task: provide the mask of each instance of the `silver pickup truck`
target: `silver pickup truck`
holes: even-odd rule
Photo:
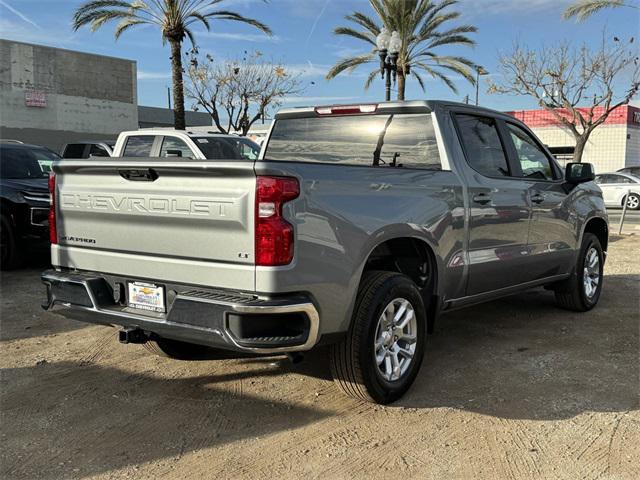
[[[296,356],[319,345],[331,344],[330,363],[336,382],[348,395],[384,404],[396,400],[410,387],[420,367],[428,334],[438,314],[543,285],[554,292],[560,307],[585,312],[597,304],[603,284],[603,267],[608,240],[608,219],[590,164],[569,164],[564,174],[550,154],[525,125],[500,112],[448,102],[416,101],[407,102],[287,109],[279,112],[258,159],[210,160],[163,158],[112,158],[55,162],[50,182],[53,201],[50,214],[53,268],[41,276],[47,287],[46,309],[80,321],[119,326],[121,342],[146,344],[151,350],[174,358],[191,359],[207,348],[264,354],[288,353]]]

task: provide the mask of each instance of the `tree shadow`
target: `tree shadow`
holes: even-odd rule
[[[569,418],[585,411],[615,412],[639,409],[640,390],[638,276],[624,275],[611,275],[606,277],[605,287],[598,306],[590,312],[580,313],[565,311],[555,307],[553,293],[540,289],[445,315],[441,318],[437,333],[429,339],[427,351],[420,373],[411,391],[395,405],[416,408],[451,407],[503,418],[544,420]]]

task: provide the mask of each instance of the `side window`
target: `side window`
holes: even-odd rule
[[[160,157],[171,157],[194,158],[194,155],[192,151],[183,140],[173,137],[167,137],[169,136],[163,138],[162,146],[160,152]]]
[[[553,168],[550,160],[529,133],[518,126],[508,123],[507,125],[514,145],[521,168],[523,176],[531,179],[554,180]]]
[[[635,183],[630,179],[626,177],[619,175],[611,175],[611,179],[610,183],[622,184],[627,183],[632,184],[630,183]]]
[[[92,144],[89,152],[89,156],[100,157],[110,157],[110,156],[106,149],[100,145]]]
[[[85,144],[68,144],[65,148],[63,154],[63,158],[74,158],[78,159],[84,157]]]
[[[151,155],[151,151],[155,137],[151,135],[146,135],[144,136],[131,136],[127,138],[125,148],[123,154],[124,157],[148,157]]]
[[[461,114],[457,114],[456,117],[459,128],[462,143],[464,147],[467,161],[473,169],[486,176],[493,177],[509,176],[510,174],[506,155],[500,139],[495,119],[489,117]]]

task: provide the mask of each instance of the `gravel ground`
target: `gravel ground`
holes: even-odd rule
[[[443,316],[434,335],[429,339],[426,359],[414,387],[400,402],[388,408],[361,403],[343,396],[330,380],[324,350],[315,352],[295,366],[282,357],[179,362],[150,355],[140,346],[118,344],[115,329],[73,322],[42,311],[39,306],[43,293],[38,277],[42,265],[1,275],[0,365],[1,369],[0,477],[4,479],[63,478],[333,478],[512,479],[640,479],[639,341],[640,237],[612,237],[604,292],[597,309],[584,315],[556,310],[552,294],[541,289]]]

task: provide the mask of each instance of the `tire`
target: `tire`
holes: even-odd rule
[[[623,198],[622,203],[623,208],[626,200],[627,203],[627,208],[633,210],[639,210],[640,208],[640,195],[633,193],[629,194]]]
[[[604,256],[601,245],[597,237],[590,233],[585,233],[582,242],[574,272],[569,279],[562,282],[555,290],[556,303],[562,308],[578,312],[588,311],[595,307],[599,299],[602,290],[604,278],[603,276]],[[597,265],[593,265],[597,258]],[[585,275],[587,275],[587,280],[585,283]]]
[[[22,260],[21,252],[19,249],[17,240],[15,230],[9,218],[5,215],[1,215],[0,220],[0,270],[9,270],[17,268],[21,264]]]
[[[209,347],[158,337],[144,343],[143,346],[150,352],[156,355],[178,360],[206,360],[216,357],[217,350]]]
[[[420,291],[411,279],[398,273],[376,271],[367,273],[361,283],[357,296],[350,328],[343,341],[331,347],[331,371],[335,382],[348,395],[361,400],[382,404],[388,404],[400,398],[410,388],[418,373],[423,359],[427,325],[426,311]],[[408,321],[402,330],[395,322],[396,330],[387,327],[387,319],[401,311],[404,304],[405,310],[398,322]],[[408,320],[410,308],[414,311],[413,320]],[[406,352],[401,355],[398,353],[400,348]],[[385,315],[385,311],[389,311],[389,316]],[[402,301],[409,303],[407,307]],[[411,358],[406,353],[412,353]],[[415,337],[414,342],[409,339]]]

